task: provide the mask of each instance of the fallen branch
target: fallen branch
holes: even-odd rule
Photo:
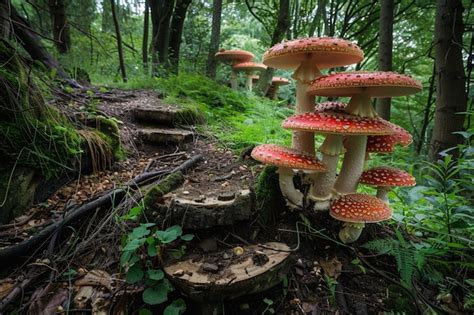
[[[0,261],[5,261],[9,258],[23,255],[32,249],[41,247],[42,243],[54,234],[58,229],[68,225],[76,221],[91,211],[98,209],[102,209],[106,207],[115,206],[119,204],[125,196],[128,190],[133,190],[153,180],[157,180],[166,175],[177,172],[185,173],[203,159],[201,155],[196,155],[170,171],[162,171],[146,173],[139,175],[132,180],[126,183],[124,188],[115,189],[102,196],[75,209],[68,213],[60,220],[44,228],[32,237],[17,244],[1,249],[0,250]]]

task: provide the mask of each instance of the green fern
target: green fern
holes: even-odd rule
[[[416,271],[422,270],[425,263],[425,257],[424,252],[417,249],[409,243],[404,240],[402,235],[397,230],[396,232],[398,240],[392,239],[384,239],[371,241],[363,245],[363,247],[379,254],[386,254],[394,257],[397,264],[397,269],[399,273],[402,285],[408,288],[412,288],[412,279]]]

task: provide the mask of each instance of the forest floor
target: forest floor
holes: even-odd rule
[[[274,241],[287,243],[291,250],[290,267],[283,283],[263,292],[242,296],[226,305],[226,314],[372,314],[402,309],[408,313],[417,313],[413,296],[398,283],[393,275],[397,273],[395,261],[389,257],[364,256],[362,248],[344,246],[336,241],[338,226],[325,212],[315,214],[308,210],[292,212],[282,207],[269,213],[254,213],[250,219],[227,226],[218,226],[192,231],[195,237],[187,246],[188,255],[198,255],[204,262],[230,249]],[[132,91],[109,91],[96,108],[105,115],[118,119],[122,140],[128,153],[126,160],[115,162],[111,170],[78,177],[55,192],[46,202],[36,205],[9,225],[0,226],[0,249],[27,240],[83,203],[95,199],[110,190],[121,186],[141,173],[172,169],[199,153],[204,157],[203,161],[185,175],[185,183],[175,194],[194,199],[235,193],[243,189],[254,190],[256,178],[262,169],[245,152],[239,157],[202,128],[189,127],[194,136],[191,142],[174,145],[150,145],[141,140],[138,126],[132,115],[133,108],[145,104],[160,104],[160,96],[152,91],[140,90]],[[66,305],[78,312],[87,311],[119,314],[132,304],[138,311],[143,305],[139,294],[144,288],[126,285],[119,265],[121,241],[128,226],[116,223],[117,213],[112,208],[102,211],[98,210],[75,225],[61,230],[46,241],[44,246],[15,261],[1,262],[0,301],[5,301],[15,289],[20,291],[12,301],[10,311],[34,314],[51,314],[64,311]],[[373,227],[364,232],[360,244],[373,237],[393,234],[387,227]],[[198,314],[199,304],[187,299],[187,314]],[[424,290],[424,296],[432,300],[434,292]],[[80,102],[76,102],[74,110],[81,110]],[[98,296],[103,297],[107,302],[98,303]],[[81,279],[93,277],[85,285]],[[181,294],[175,290],[173,298]]]

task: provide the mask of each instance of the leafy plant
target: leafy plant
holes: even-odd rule
[[[264,315],[268,313],[270,314],[274,314],[275,312],[274,308],[272,307],[274,303],[274,301],[268,298],[264,298],[263,301],[266,306],[266,307],[261,314]]]
[[[142,298],[146,304],[153,305],[162,304],[168,300],[168,294],[174,290],[170,282],[166,279],[163,271],[161,268],[164,254],[171,251],[172,257],[177,257],[176,251],[172,251],[168,247],[172,244],[181,240],[185,241],[189,241],[193,239],[193,235],[189,234],[183,234],[181,227],[177,225],[172,226],[164,230],[158,229],[154,223],[142,223],[131,231],[126,238],[123,244],[120,263],[126,272],[126,279],[128,283],[136,283],[143,282],[147,288],[143,291]],[[181,314],[186,308],[183,300],[179,299],[172,302],[165,310],[165,314]],[[127,218],[135,218],[141,210],[141,207],[134,207],[127,216]],[[180,248],[180,253],[184,253],[185,245]]]

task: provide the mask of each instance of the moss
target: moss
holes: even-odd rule
[[[259,212],[260,219],[265,223],[275,218],[279,212],[285,210],[285,202],[282,196],[279,186],[279,177],[277,173],[277,167],[273,166],[266,166],[260,174],[257,180],[255,188],[257,204],[257,209]]]
[[[103,138],[110,146],[114,156],[115,160],[122,160],[126,158],[126,153],[121,143],[120,132],[118,125],[116,120],[112,118],[108,118],[99,115],[95,117],[96,119],[96,128],[101,132],[104,137]]]
[[[152,208],[155,202],[166,194],[176,189],[181,186],[184,182],[184,175],[180,172],[172,173],[166,177],[157,184],[150,188],[146,193],[143,200],[146,209]]]
[[[182,108],[178,111],[177,116],[176,124],[181,125],[189,125],[200,124],[205,123],[206,119],[204,113],[196,106],[188,106]]]

